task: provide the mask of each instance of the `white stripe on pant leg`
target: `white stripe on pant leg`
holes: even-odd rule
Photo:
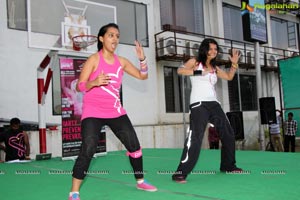
[[[189,134],[187,144],[187,149],[186,158],[180,162],[183,163],[187,162],[189,157],[188,154],[189,149],[191,145],[191,140],[192,130],[188,130]]]

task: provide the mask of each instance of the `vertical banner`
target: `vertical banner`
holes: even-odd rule
[[[76,91],[76,85],[83,65],[86,60],[84,59],[77,59],[60,57],[60,70],[61,90],[62,126],[62,155],[63,159],[67,157],[71,158],[78,155],[82,143],[81,138],[81,124],[82,104],[83,94]],[[106,153],[106,143],[105,126],[99,134],[99,143],[98,143],[96,155]]]
[[[288,113],[292,112],[294,116],[293,119],[297,121],[298,125],[298,130],[297,128],[296,136],[300,136],[300,130],[299,126],[300,122],[300,100],[299,102],[300,95],[299,91],[300,85],[299,77],[300,71],[300,56],[294,56],[296,57],[291,57],[287,59],[283,59],[278,61],[280,72],[282,89],[283,91],[283,97],[285,113],[285,119],[287,119]]]

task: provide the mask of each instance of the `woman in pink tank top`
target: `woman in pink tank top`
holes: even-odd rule
[[[77,90],[84,93],[83,102],[81,127],[82,145],[81,150],[75,163],[73,169],[72,187],[69,196],[69,200],[80,200],[79,193],[81,184],[87,173],[92,158],[96,150],[98,140],[98,136],[103,126],[109,126],[114,134],[118,137],[127,150],[127,154],[137,182],[137,189],[148,191],[155,191],[158,189],[144,180],[142,152],[136,133],[120,101],[120,89],[122,82],[123,72],[127,73],[137,79],[144,80],[148,78],[148,69],[145,55],[142,47],[138,41],[135,41],[136,54],[140,61],[139,68],[135,67],[128,59],[114,54],[118,44],[120,35],[118,25],[111,23],[104,26],[99,30],[98,37],[98,52],[91,55],[85,63],[80,75],[77,86]]]

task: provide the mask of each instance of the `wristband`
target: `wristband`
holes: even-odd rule
[[[201,76],[202,74],[202,70],[195,70],[197,71],[193,71],[193,75],[196,76]]]
[[[140,60],[140,62],[144,62],[142,61],[146,60],[146,55],[143,60]]]
[[[142,74],[147,74],[148,72],[148,67],[144,67],[146,68],[141,68],[140,71]]]
[[[148,72],[148,67],[146,57],[145,57],[143,61],[140,61],[140,72],[143,74],[147,74]]]
[[[146,61],[146,57],[145,56],[143,60],[138,60],[141,62],[139,63],[144,63]]]
[[[88,90],[86,87],[86,83],[84,80],[82,83],[81,81],[78,85],[79,90],[82,92],[84,92]]]

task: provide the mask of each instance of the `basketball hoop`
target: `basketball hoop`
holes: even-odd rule
[[[82,50],[80,49],[85,49],[89,46],[92,45],[98,41],[97,37],[93,35],[80,35],[76,36],[72,38],[73,46],[73,50],[78,51]]]

